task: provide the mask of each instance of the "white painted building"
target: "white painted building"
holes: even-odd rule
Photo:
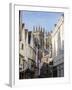
[[[64,15],[62,15],[58,22],[55,26],[52,34],[52,51],[53,65],[53,71],[54,69],[53,73],[54,77],[63,77],[64,75]]]
[[[34,71],[34,66],[33,66],[35,62],[36,55],[35,50],[33,44],[34,46],[33,41],[33,36],[32,32],[29,32],[27,28],[26,30],[24,24],[22,24],[21,36],[21,40],[19,42],[19,71],[21,74],[20,73],[20,78],[24,78],[24,73],[27,69],[31,69],[29,70]]]

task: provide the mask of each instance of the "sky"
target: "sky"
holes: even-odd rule
[[[23,10],[21,11],[22,23],[25,23],[25,28],[29,29],[28,30],[28,31],[32,31],[33,30],[33,26],[41,26],[46,29],[44,30],[46,31],[53,31],[54,25],[55,24],[57,23],[63,13],[61,12],[51,12],[37,11],[25,11]]]

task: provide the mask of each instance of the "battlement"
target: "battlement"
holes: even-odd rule
[[[45,30],[46,29],[41,26],[33,26],[33,32],[44,32]]]

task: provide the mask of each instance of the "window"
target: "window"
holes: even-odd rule
[[[29,32],[28,35],[28,44],[30,44],[31,40],[31,32]]]
[[[22,46],[22,51],[24,47],[23,48],[23,43]]]

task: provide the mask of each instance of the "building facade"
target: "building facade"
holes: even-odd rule
[[[52,51],[53,65],[53,76],[56,77],[63,77],[64,75],[64,15],[62,15],[57,24],[56,23],[52,34]]]
[[[25,78],[30,78],[26,76],[25,73],[29,68],[30,71],[34,71],[35,61],[36,56],[35,58],[36,54],[35,56],[36,53],[34,47],[34,43],[33,36],[32,32],[28,31],[29,30],[25,28],[25,24],[23,23],[22,22],[22,15],[20,10],[19,13],[19,77],[20,79]]]

